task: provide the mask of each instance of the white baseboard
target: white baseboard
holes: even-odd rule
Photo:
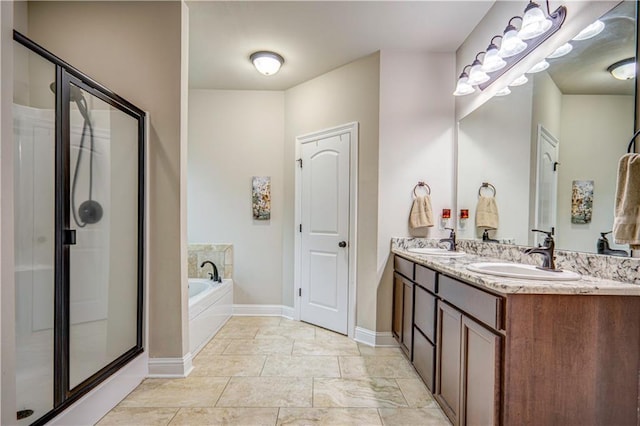
[[[282,306],[282,315],[283,317],[288,319],[293,320],[295,315],[295,311],[294,307],[284,306]]]
[[[354,340],[361,343],[371,346],[380,347],[397,347],[398,345],[393,336],[391,332],[377,332],[360,327],[355,327],[355,333]]]
[[[148,377],[153,378],[183,378],[188,376],[193,369],[192,362],[192,357],[191,353],[188,353],[181,358],[150,358],[148,363],[149,365],[149,372]]]
[[[293,318],[293,308],[291,307],[279,305],[244,304],[233,304],[233,316],[279,316],[289,318]]]
[[[148,360],[146,351],[119,370],[52,420],[48,425],[80,425],[95,424],[107,413],[112,409],[141,383],[147,375]]]

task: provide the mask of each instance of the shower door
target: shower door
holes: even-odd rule
[[[134,106],[18,33],[13,33],[16,41],[16,64],[23,69],[16,73],[14,108],[15,164],[16,316],[17,356],[16,381],[19,424],[44,424],[142,352],[144,204],[144,113]]]

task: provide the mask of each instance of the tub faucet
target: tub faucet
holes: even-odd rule
[[[218,269],[217,268],[215,264],[211,261],[208,260],[201,263],[200,267],[202,268],[207,264],[211,265],[213,269],[213,273],[209,272],[210,279],[216,282],[222,282],[221,277],[219,277]]]
[[[448,243],[449,245],[448,251],[456,251],[456,236],[455,232],[453,228],[445,228],[446,230],[450,230],[450,233],[449,238],[444,238],[439,241],[441,243]]]
[[[553,230],[549,232],[535,229],[533,229],[532,232],[538,232],[542,233],[546,235],[543,245],[533,248],[527,249],[523,252],[528,255],[533,254],[541,254],[543,257],[543,265],[539,268],[542,269],[551,271],[555,271],[557,270],[555,265],[554,250],[555,245],[553,237]]]

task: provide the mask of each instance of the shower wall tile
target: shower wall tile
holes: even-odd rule
[[[219,274],[223,278],[233,278],[233,245],[229,244],[214,244],[200,243],[198,244],[189,244],[188,249],[188,278],[209,278],[208,273],[211,271],[209,267],[203,268],[199,268],[203,261],[211,261],[217,266]]]

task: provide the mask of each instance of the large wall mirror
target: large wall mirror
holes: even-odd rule
[[[481,186],[487,182],[494,186],[500,219],[498,229],[489,231],[491,239],[523,245],[533,245],[540,241],[530,230],[536,228],[549,230],[554,227],[557,248],[594,253],[600,233],[612,230],[617,168],[620,157],[626,153],[627,145],[634,130],[635,102],[635,79],[619,80],[608,70],[611,65],[627,59],[634,61],[636,46],[636,1],[623,1],[599,19],[604,23],[604,30],[590,39],[569,42],[573,47],[570,53],[556,59],[548,59],[550,66],[544,71],[526,75],[528,83],[511,89],[511,94],[492,98],[459,122],[458,139],[458,209],[469,209],[470,219],[459,223],[458,233],[461,238],[480,238],[484,230],[476,228],[474,221],[479,192],[491,197],[494,188]],[[628,250],[628,246],[616,246],[609,235],[611,247]]]

